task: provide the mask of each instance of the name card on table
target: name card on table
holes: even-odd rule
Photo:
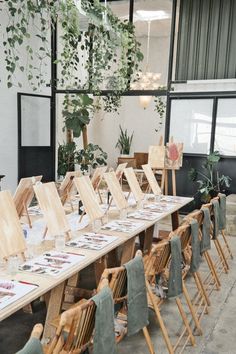
[[[144,224],[140,222],[133,221],[127,220],[115,220],[108,223],[103,226],[102,227],[103,230],[115,231],[118,232],[131,233],[136,231],[140,228],[144,226]]]
[[[0,310],[1,310],[6,307],[18,300],[22,298],[29,293],[34,290],[38,287],[38,285],[29,283],[27,282],[15,281],[11,281],[0,279]]]
[[[153,211],[149,210],[142,209],[128,214],[128,218],[140,219],[153,221],[154,220],[158,218],[161,215]]]
[[[22,271],[35,274],[57,276],[73,267],[73,266],[77,265],[83,261],[86,255],[62,251],[51,250],[33,259],[26,262],[19,266],[19,270]]]
[[[109,245],[116,240],[117,240],[118,237],[103,234],[99,233],[94,233],[90,232],[92,233],[87,233],[82,235],[78,238],[77,238],[66,243],[66,246],[91,250],[100,250],[104,248]]]

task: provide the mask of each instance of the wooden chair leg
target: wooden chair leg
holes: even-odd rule
[[[143,330],[143,333],[148,347],[150,354],[155,354],[154,347],[150,337],[149,333],[147,329],[147,327],[145,327],[141,330]]]
[[[202,293],[202,294],[204,297],[205,301],[207,305],[208,306],[212,305],[211,304],[205,288],[203,282],[201,278],[201,276],[199,272],[196,272],[195,275],[196,278],[199,283]]]
[[[229,267],[224,255],[218,239],[215,239],[214,242],[218,255],[222,265],[225,272],[225,273],[229,273],[228,272]]]
[[[175,300],[179,310],[181,316],[185,326],[189,335],[189,336],[192,346],[195,346],[196,344],[195,339],[194,337],[188,321],[187,317],[185,313],[181,302],[179,298],[177,297]]]
[[[205,251],[204,254],[204,256],[207,262],[210,272],[212,275],[212,279],[214,280],[216,287],[217,290],[219,290],[221,285],[216,269],[215,269],[213,261],[208,251]]]
[[[159,323],[162,334],[168,350],[169,354],[174,354],[174,349],[171,343],[166,327],[163,320],[159,309],[155,301],[155,297],[153,294],[149,284],[147,280],[146,282],[146,287],[150,298],[157,318],[158,323]]]
[[[225,244],[228,251],[229,255],[231,258],[232,259],[233,259],[233,255],[231,251],[230,247],[228,243],[226,233],[225,235],[225,230],[222,230],[221,233]]]
[[[191,315],[196,327],[197,328],[200,335],[204,334],[203,333],[198,319],[196,313],[195,309],[191,301],[189,294],[185,285],[184,280],[183,283],[183,293],[185,298],[190,311]]]

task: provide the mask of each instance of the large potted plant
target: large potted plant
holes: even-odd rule
[[[194,168],[191,168],[188,173],[189,179],[193,181],[198,183],[198,189],[197,193],[200,194],[201,201],[205,203],[209,202],[211,198],[215,197],[220,192],[226,193],[228,188],[230,187],[231,178],[222,174],[221,176],[217,170],[217,166],[220,159],[220,155],[218,151],[214,151],[214,152],[208,155],[205,162],[202,166],[202,171],[198,171]]]
[[[103,151],[101,147],[98,146],[100,145],[96,145],[89,143],[86,148],[76,151],[75,156],[75,161],[80,167],[81,172],[84,174],[91,174],[91,169],[94,169],[99,166],[105,166],[107,163],[107,157],[108,157],[107,153]]]
[[[127,129],[123,130],[121,126],[119,126],[120,130],[120,135],[117,142],[116,147],[117,148],[119,148],[121,156],[122,157],[126,157],[130,156],[130,151],[133,138],[134,131],[130,136],[128,133]]]

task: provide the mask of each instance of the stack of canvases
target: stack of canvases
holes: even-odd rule
[[[225,235],[226,211],[226,195],[220,195],[208,204],[203,205],[201,209],[189,214],[178,228],[170,233],[169,237],[154,245],[149,253],[143,257],[139,250],[134,259],[119,267],[106,269],[103,273],[95,295],[87,300],[83,299],[77,304],[63,313],[54,323],[56,327],[56,333],[47,346],[43,348],[39,339],[43,327],[37,324],[28,343],[20,353],[82,353],[92,346],[95,354],[111,354],[116,352],[116,345],[127,332],[130,336],[142,329],[150,354],[155,352],[147,329],[148,321],[148,308],[153,310],[158,321],[168,352],[173,354],[180,346],[183,351],[187,344],[195,345],[195,330],[197,335],[202,335],[201,320],[204,314],[209,315],[210,297],[215,291],[220,289],[220,275],[229,271],[229,259],[233,257]],[[168,328],[165,324],[166,320],[160,311],[167,298],[174,298],[179,314],[179,320],[183,322],[183,330],[178,336],[175,345],[171,342]],[[191,298],[185,282],[187,274],[192,275],[196,286],[196,294]],[[209,270],[207,276],[203,277],[200,265],[203,260]],[[216,250],[213,257],[210,250],[213,244]],[[182,300],[185,300],[187,306],[183,307]],[[73,293],[79,290],[74,288]]]

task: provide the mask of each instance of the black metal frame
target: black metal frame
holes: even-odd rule
[[[53,101],[52,96],[40,94],[27,93],[23,92],[18,92],[17,95],[17,123],[18,127],[17,144],[18,148],[17,152],[18,158],[18,165],[17,169],[18,173],[18,182],[20,178],[20,165],[19,165],[21,149],[24,148],[21,143],[22,139],[22,127],[21,123],[22,117],[22,113],[21,98],[22,96],[46,98],[50,100],[50,123],[51,121],[50,130],[50,146],[42,146],[44,147],[37,146],[37,148],[46,148],[51,147],[53,156],[54,170],[55,172],[55,121],[53,118],[55,114],[55,110],[53,106],[52,101]],[[35,147],[30,147],[33,148]]]
[[[165,144],[169,139],[169,135],[171,111],[171,102],[173,99],[194,98],[213,98],[214,100],[212,135],[211,138],[211,151],[213,146],[215,137],[214,136],[217,110],[217,100],[220,98],[236,98],[236,91],[230,91],[226,92],[222,91],[208,92],[173,92],[171,89],[172,84],[185,83],[187,81],[174,81],[173,78],[174,52],[175,46],[175,32],[177,24],[177,9],[178,1],[181,3],[181,0],[173,0],[172,3],[172,11],[171,26],[170,41],[169,54],[168,71],[167,90],[130,90],[122,93],[122,96],[166,96],[167,98],[166,114],[165,133]],[[69,90],[57,88],[57,69],[54,63],[57,58],[57,31],[56,24],[51,28],[52,34],[51,33],[52,45],[52,77],[51,81],[52,99],[52,108],[54,123],[56,116],[56,95],[69,93],[73,94],[85,93],[89,93],[89,90],[69,89]],[[135,0],[129,0],[129,18],[130,22],[133,22],[133,13]],[[105,96],[112,93],[114,91],[108,90],[102,90],[100,94]],[[204,156],[200,154],[194,154],[191,156]],[[233,158],[230,156],[222,156],[225,158]],[[188,154],[189,157],[192,154]]]

